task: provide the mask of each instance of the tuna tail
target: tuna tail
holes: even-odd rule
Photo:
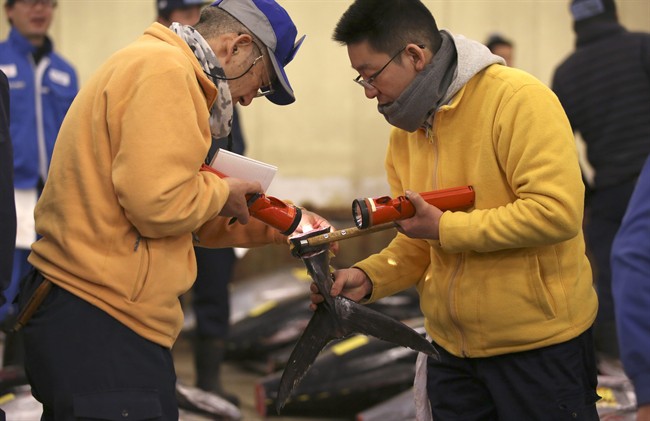
[[[337,296],[331,301],[327,300],[318,306],[308,325],[298,341],[291,354],[281,379],[276,402],[276,410],[279,415],[292,391],[300,382],[311,366],[322,349],[332,340],[341,339],[356,333],[367,335],[421,352],[435,358],[439,358],[438,352],[433,345],[417,332],[406,325],[384,314],[341,296]]]

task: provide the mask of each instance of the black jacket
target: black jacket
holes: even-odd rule
[[[0,266],[0,305],[6,301],[2,293],[10,283],[12,271],[12,267],[16,233],[16,213],[14,199],[13,174],[13,151],[9,131],[9,87],[6,75],[0,70],[0,222]]]
[[[636,178],[650,152],[650,33],[631,33],[614,20],[590,19],[576,23],[575,28],[577,37],[576,49],[556,70],[552,85],[566,111],[574,131],[579,131],[587,146],[587,158],[596,171],[594,189],[613,186]]]

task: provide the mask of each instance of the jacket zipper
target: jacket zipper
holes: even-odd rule
[[[429,143],[432,147],[433,151],[434,163],[432,178],[432,188],[434,189],[438,188],[437,183],[437,173],[438,169],[439,155],[437,139],[433,125],[435,114],[431,118],[431,126],[428,126],[425,130],[425,135]]]
[[[468,356],[466,348],[466,339],[462,329],[461,329],[457,311],[455,310],[454,289],[458,273],[462,265],[463,255],[461,254],[457,261],[456,266],[453,271],[449,284],[448,297],[450,318],[455,329],[460,337],[461,349],[462,355],[466,357]],[[440,118],[439,112],[435,112],[431,121],[432,122],[431,127],[427,127],[426,132],[426,136],[433,149],[434,161],[434,171],[432,175],[432,183],[433,189],[439,188],[437,181],[437,176],[439,157],[437,138],[434,132],[433,122],[436,117]]]
[[[460,349],[463,356],[468,357],[469,356],[466,349],[466,339],[463,330],[461,329],[458,315],[455,304],[456,304],[454,291],[459,272],[462,265],[463,255],[461,254],[458,259],[450,280],[449,284],[448,297],[450,318],[455,329],[460,337]]]
[[[43,182],[45,182],[47,178],[48,168],[49,167],[46,142],[44,128],[42,97],[43,94],[42,83],[45,73],[49,65],[50,61],[48,57],[43,57],[39,62],[37,66],[31,57],[30,58],[34,71],[34,83],[36,123],[39,163],[39,174]]]

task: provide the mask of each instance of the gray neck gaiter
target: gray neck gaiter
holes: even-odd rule
[[[225,79],[225,73],[214,53],[205,39],[193,27],[175,22],[171,24],[170,29],[185,41],[192,50],[204,71],[213,81],[217,87],[218,91],[218,96],[210,112],[210,125],[212,137],[216,139],[227,137],[230,134],[232,126],[233,106],[232,99],[229,87]]]
[[[414,79],[411,83],[394,102],[384,105],[379,105],[378,110],[390,124],[407,131],[414,132],[424,124],[433,111],[437,108],[453,78],[457,62],[457,56],[453,41],[448,33],[441,31],[442,43],[440,48],[432,60]]]

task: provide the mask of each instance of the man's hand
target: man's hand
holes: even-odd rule
[[[291,237],[309,233],[309,232],[322,229],[327,227],[331,227],[330,231],[335,229],[326,219],[319,215],[303,208],[302,211],[302,218],[298,226]],[[330,243],[330,250],[335,254],[337,254],[339,250],[339,242]]]
[[[307,233],[311,231],[322,229],[326,227],[331,225],[326,219],[315,213],[302,208],[302,218],[299,224],[294,233],[295,234],[302,234]]]
[[[638,407],[637,412],[637,421],[650,421],[650,404],[645,404],[647,405],[642,405]]]
[[[227,177],[222,180],[227,182],[230,190],[229,195],[224,205],[219,214],[221,216],[238,218],[236,219],[242,224],[246,224],[248,221],[250,216],[246,196],[247,194],[264,193],[259,182],[253,182],[231,177]]]
[[[362,270],[355,268],[337,270],[334,273],[335,279],[330,294],[333,297],[342,295],[356,302],[359,301],[372,292],[372,284],[370,280]],[[324,299],[315,283],[312,283],[310,287],[311,291],[310,299],[311,299],[310,309],[315,311],[318,304],[324,301]]]
[[[443,212],[438,208],[426,202],[418,193],[410,191],[406,191],[405,195],[413,205],[415,209],[415,215],[407,219],[396,221],[397,230],[411,238],[439,240],[439,222]]]

